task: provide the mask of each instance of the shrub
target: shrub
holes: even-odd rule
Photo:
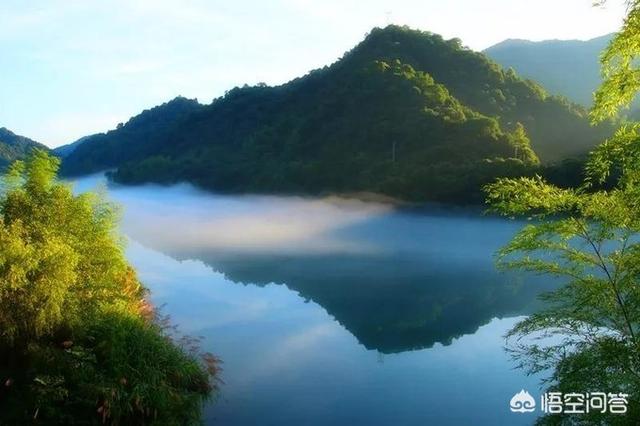
[[[117,232],[117,208],[96,194],[74,195],[70,187],[55,180],[59,160],[38,149],[24,162],[15,163],[3,181],[0,202],[0,380],[0,423],[17,424],[34,421],[49,424],[198,424],[202,404],[215,388],[217,361],[213,356],[199,354],[196,347],[187,347],[173,340],[165,324],[145,300],[147,292],[125,259],[123,240]]]

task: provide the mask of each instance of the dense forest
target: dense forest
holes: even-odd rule
[[[48,150],[47,147],[26,137],[17,135],[3,127],[0,130],[0,172],[7,168],[8,165],[17,160],[23,159],[31,152],[33,148],[38,148],[44,150]]]
[[[547,93],[536,83],[519,78],[512,70],[504,70],[483,55],[463,47],[458,39],[446,40],[434,34],[391,25],[384,29],[374,29],[361,43],[334,64],[277,87],[262,85],[234,89],[205,106],[181,97],[144,112],[108,133],[89,137],[64,159],[62,170],[64,175],[78,175],[109,169],[114,180],[125,183],[188,181],[216,191],[286,192],[305,193],[371,191],[411,200],[473,202],[481,200],[480,187],[500,176],[532,175],[566,158],[581,155],[609,134],[611,126],[607,123],[592,129],[584,109]]]
[[[132,161],[141,160],[153,154],[162,141],[169,136],[171,129],[175,127],[188,115],[203,107],[195,100],[190,100],[180,97],[172,101],[143,112],[132,118],[125,124],[119,124],[116,129],[108,132],[87,136],[55,150],[56,155],[64,158],[63,169],[76,174],[84,174],[116,167],[126,161]]]

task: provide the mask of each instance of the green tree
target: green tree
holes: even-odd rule
[[[216,359],[209,355],[202,358],[171,338],[166,325],[146,300],[147,292],[126,260],[123,242],[117,231],[117,209],[97,194],[74,195],[70,187],[55,180],[59,160],[40,150],[35,150],[25,162],[15,162],[2,182],[0,200],[0,379],[4,385],[0,391],[0,424],[21,424],[35,420],[47,424],[147,424],[162,418],[162,424],[182,424],[197,423],[202,402],[209,396],[215,384],[209,378],[216,373]]]
[[[603,82],[595,94],[594,106],[591,112],[591,117],[594,122],[600,122],[617,114],[621,108],[629,106],[636,96],[640,88],[640,64],[638,60],[640,55],[640,0],[627,0],[627,15],[620,31],[616,34],[603,54],[601,58]],[[601,5],[608,1],[600,0],[595,3]]]
[[[531,143],[524,126],[521,122],[517,122],[514,130],[511,135],[512,144],[515,150],[515,158],[519,159],[532,164],[539,164],[539,159],[531,147]]]
[[[531,221],[498,255],[499,267],[518,269],[562,278],[562,287],[546,296],[546,308],[520,322],[508,334],[508,349],[528,372],[551,372],[547,382],[548,390],[564,392],[606,392],[628,394],[629,411],[626,416],[593,412],[582,416],[550,415],[540,419],[539,424],[640,424],[640,225],[640,125],[626,125],[593,151],[586,163],[582,185],[573,189],[562,189],[546,182],[540,177],[501,179],[486,187],[487,200],[493,211],[509,216],[527,216]],[[640,1],[633,1],[622,31],[616,36],[602,57],[605,81],[597,94],[592,119],[598,122],[615,115],[621,106],[628,104],[640,87],[635,57],[640,50]]]

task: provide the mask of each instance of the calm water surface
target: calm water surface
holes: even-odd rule
[[[123,205],[123,228],[129,238],[128,256],[158,303],[184,333],[203,337],[203,348],[223,358],[223,384],[218,399],[206,408],[206,423],[226,425],[509,425],[532,424],[534,414],[511,414],[508,400],[523,388],[535,396],[539,394],[539,377],[528,377],[514,367],[503,348],[505,331],[538,306],[536,295],[547,287],[531,279],[495,272],[492,255],[522,225],[469,212],[437,209],[426,212],[401,212],[384,205],[336,199],[309,199],[290,197],[224,196],[204,193],[185,185],[169,187],[109,187],[109,196]],[[102,178],[94,177],[78,180],[77,190],[93,189]]]

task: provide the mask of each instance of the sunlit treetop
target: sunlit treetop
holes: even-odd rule
[[[0,283],[0,306],[4,307],[0,313],[0,342],[7,341],[17,344],[52,333],[60,328],[73,327],[107,308],[136,312],[144,291],[125,259],[122,241],[116,231],[118,213],[116,208],[96,194],[88,193],[75,196],[69,186],[55,179],[60,160],[41,150],[34,150],[27,160],[15,162],[0,183]]]
[[[640,0],[627,0],[628,12],[622,27],[612,40],[601,56],[602,72],[603,81],[600,87],[595,93],[594,106],[591,112],[591,118],[593,122],[600,122],[617,114],[621,108],[629,107],[640,88]],[[602,5],[612,0],[601,0],[594,3],[596,5]]]

